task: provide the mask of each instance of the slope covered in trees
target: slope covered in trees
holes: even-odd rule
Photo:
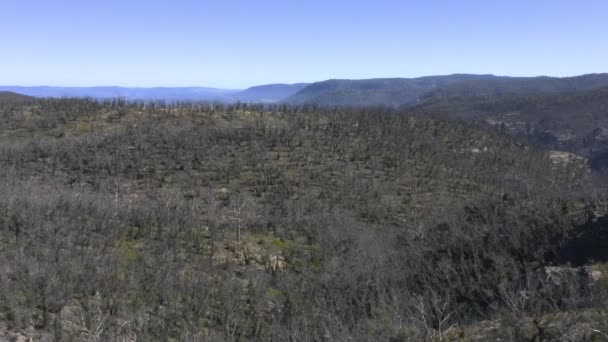
[[[237,93],[233,96],[237,101],[256,103],[274,103],[279,102],[288,97],[293,95],[308,85],[305,83],[297,83],[295,84],[275,84],[263,85],[251,87],[241,92]]]
[[[0,328],[58,340],[204,340],[315,341],[469,339],[530,339],[564,335],[592,337],[607,329],[606,280],[601,275],[601,253],[574,260],[572,251],[604,248],[607,240],[589,235],[605,232],[602,187],[593,187],[584,163],[556,163],[547,152],[507,136],[460,121],[419,117],[388,109],[323,109],[312,107],[183,104],[179,106],[79,100],[46,100],[23,106],[0,107],[0,167],[0,299]],[[591,258],[597,263],[586,269],[564,267],[567,263],[587,264]]]
[[[607,160],[608,144],[608,87],[591,90],[561,94],[512,95],[475,97],[461,97],[437,99],[421,106],[429,114],[439,114],[445,117],[458,118],[477,121],[494,126],[507,132],[527,138],[532,142],[537,143],[552,149],[561,150],[575,153],[590,159],[591,165],[596,169],[604,169],[608,164]]]
[[[12,92],[4,91],[0,91],[0,104],[2,105],[6,105],[18,103],[22,103],[27,102],[33,100],[31,97],[24,95]]]
[[[439,114],[444,117],[471,120],[482,122],[555,150],[570,152],[589,159],[591,165],[595,170],[605,169],[608,164],[608,93],[608,74],[590,74],[581,76],[560,78],[550,77],[498,77],[489,75],[456,75],[413,79],[339,80],[314,83],[286,100],[298,104],[309,103],[321,106],[399,106],[405,110],[414,106],[414,111],[422,110],[427,115]]]
[[[323,106],[388,106],[411,105],[418,103],[421,97],[431,90],[451,83],[479,79],[493,78],[493,75],[478,75],[456,74],[447,76],[432,76],[409,79],[405,78],[372,79],[358,80],[329,80],[321,82],[312,83],[291,97],[285,99],[285,103],[298,104],[313,104]]]
[[[556,77],[500,77],[459,82],[442,87],[425,94],[425,100],[432,99],[441,99],[459,97],[480,97],[489,96],[498,97],[508,95],[526,95],[560,93],[569,93],[594,89],[608,86],[608,74],[588,74],[579,76],[558,78]]]
[[[286,103],[303,104],[314,104],[324,106],[409,106],[448,98],[543,94],[554,93],[567,93],[587,90],[608,86],[608,74],[592,74],[573,77],[558,78],[554,77],[508,77],[488,75],[476,75],[456,74],[445,76],[432,76],[409,79],[402,78],[388,79],[348,80],[331,80],[311,84],[296,94],[286,99]]]

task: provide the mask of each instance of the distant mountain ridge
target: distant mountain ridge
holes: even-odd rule
[[[270,84],[251,87],[238,93],[234,94],[234,98],[239,101],[248,102],[272,103],[281,101],[295,94],[307,86],[308,86],[308,83],[298,83],[294,84]]]
[[[561,78],[544,76],[534,77],[514,77],[490,75],[458,74],[409,78],[384,78],[355,80],[335,79],[312,83],[278,84],[259,85],[242,90],[210,88],[206,87],[166,87],[144,88],[107,87],[30,87],[0,86],[0,91],[7,91],[37,97],[89,97],[99,99],[123,98],[133,100],[197,101],[231,103],[237,102],[258,103],[312,104],[322,106],[380,106],[407,107],[449,98],[472,97],[566,93],[588,90],[608,86],[608,74],[604,73]]]
[[[567,93],[590,90],[602,87],[608,86],[608,73],[603,74],[589,74],[571,77],[562,77],[562,78],[543,76],[535,77],[509,77],[503,76],[499,77],[454,83],[434,90],[428,93],[424,99],[434,98],[432,99],[443,98],[470,97],[520,95]]]
[[[454,74],[442,76],[429,76],[417,78],[400,78],[349,80],[331,80],[313,83],[286,99],[285,102],[295,104],[314,104],[324,106],[361,106],[376,105],[399,106],[410,106],[441,98],[480,96],[494,96],[524,94],[563,93],[594,89],[599,87],[608,86],[608,74],[592,74],[562,78],[542,76],[538,77],[513,77],[489,75]]]
[[[389,106],[412,105],[417,103],[421,97],[429,91],[452,83],[459,82],[494,78],[498,76],[490,75],[455,74],[443,76],[429,76],[417,78],[389,78],[354,80],[329,80],[310,84],[299,92],[285,100],[285,102],[295,104],[314,104],[324,106],[330,105],[347,106],[385,105]]]
[[[152,100],[179,101],[203,101],[231,103],[239,101],[257,103],[273,103],[278,102],[296,93],[309,84],[305,83],[298,83],[296,84],[270,84],[251,87],[244,90],[224,89],[204,87],[155,87],[149,88],[135,87],[135,88],[112,86],[80,87],[63,87],[41,86],[28,87],[14,86],[0,86],[0,91],[4,91],[29,96],[45,98],[86,97],[104,100],[104,99],[123,98],[129,100],[141,100],[145,101]]]
[[[165,87],[143,88],[134,88],[111,86],[83,87],[54,87],[44,86],[30,87],[8,86],[0,86],[0,91],[8,91],[35,97],[48,97],[52,98],[71,97],[88,97],[98,99],[124,98],[128,100],[156,100],[179,101],[216,101],[225,102],[232,101],[231,95],[240,91],[234,90],[200,87]]]

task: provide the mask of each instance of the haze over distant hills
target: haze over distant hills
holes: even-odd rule
[[[108,87],[23,87],[8,86],[0,87],[0,91],[7,91],[37,97],[89,97],[99,99],[124,98],[130,100],[201,101],[232,103],[237,102],[260,103],[313,104],[321,106],[411,106],[439,99],[478,96],[502,96],[511,95],[565,93],[595,89],[599,87],[608,86],[608,74],[592,74],[563,78],[542,76],[538,77],[513,77],[489,75],[453,74],[441,76],[430,76],[415,78],[391,78],[352,80],[329,80],[308,84],[304,83],[286,84],[272,84],[256,86],[243,90],[223,89],[204,87],[166,87],[144,88]]]
[[[234,94],[234,96],[237,100],[245,102],[251,102],[272,103],[281,101],[297,93],[309,85],[306,83],[298,83],[294,84],[271,84],[251,87],[241,92]]]
[[[296,93],[308,84],[302,83],[296,84],[275,84],[256,86],[243,90],[223,89],[204,87],[172,87],[134,88],[111,86],[83,87],[60,87],[40,86],[30,87],[8,86],[0,86],[0,91],[6,91],[40,98],[88,97],[102,100],[106,99],[121,98],[140,101],[161,100],[172,102],[177,101],[204,101],[229,103],[238,102],[271,103],[278,102]]]
[[[155,100],[178,101],[232,101],[230,95],[239,92],[239,90],[233,90],[202,87],[165,87],[143,88],[133,88],[110,86],[84,87],[61,87],[39,86],[34,87],[2,86],[0,91],[7,91],[37,97],[59,98],[66,97],[88,97],[98,99],[102,99],[124,98],[128,100]]]

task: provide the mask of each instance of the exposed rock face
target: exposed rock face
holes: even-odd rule
[[[587,163],[586,159],[573,153],[553,150],[549,152],[549,157],[554,163],[559,164],[564,164],[579,163],[583,164],[583,165]]]
[[[281,272],[285,270],[287,266],[287,262],[283,256],[270,251],[255,243],[250,243],[249,240],[241,243],[231,242],[227,243],[223,248],[218,249],[215,254],[214,261],[220,264],[224,264],[228,263],[241,266],[251,265],[260,270],[265,270],[275,272]]]
[[[573,281],[581,281],[584,283],[592,283],[594,280],[591,270],[585,267],[571,267],[553,266],[549,266],[544,269],[546,278],[545,279],[552,284],[556,286],[561,286],[568,282]]]
[[[49,342],[53,341],[53,337],[49,334],[35,331],[33,327],[30,327],[24,331],[20,331],[9,329],[5,324],[0,324],[0,341],[17,342],[32,342],[36,341]]]
[[[274,272],[279,272],[284,271],[285,268],[287,264],[286,263],[284,257],[277,255],[270,258],[271,260],[270,269]]]
[[[215,195],[217,200],[218,200],[225,206],[227,206],[229,202],[231,193],[229,189],[225,188],[220,188],[216,193]]]
[[[598,281],[602,279],[603,279],[603,274],[601,271],[597,270],[595,270],[591,269],[589,274],[590,278],[594,281]]]

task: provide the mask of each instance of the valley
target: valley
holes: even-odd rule
[[[597,183],[584,159],[557,157],[545,149],[499,131],[458,119],[420,115],[419,109],[368,108],[238,104],[234,105],[194,103],[171,104],[83,99],[34,99],[11,95],[0,106],[0,167],[0,228],[0,302],[3,331],[56,340],[104,339],[184,340],[287,340],[306,336],[312,340],[346,340],[353,338],[388,340],[464,338],[471,340],[568,335],[580,338],[599,335],[585,326],[603,327],[608,288],[605,276],[606,214],[604,183]]]

